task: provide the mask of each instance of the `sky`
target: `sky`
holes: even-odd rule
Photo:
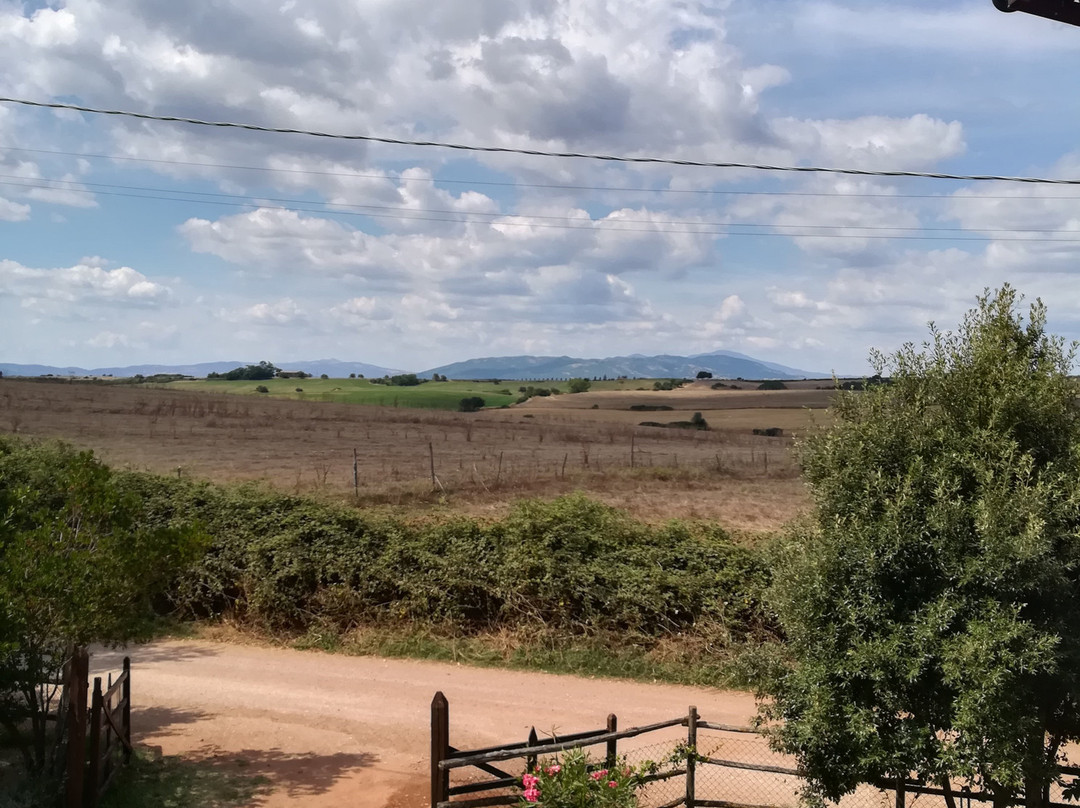
[[[1028,298],[1047,302],[1051,331],[1080,339],[1080,187],[770,172],[476,153],[202,127],[0,104],[0,361],[85,366],[334,358],[416,371],[478,356],[688,354],[727,350],[818,372],[866,373],[869,353],[925,340],[928,321],[953,328],[983,290],[1009,282]],[[503,147],[727,162],[1080,178],[1080,29],[1020,13],[1002,14],[987,0],[799,0],[453,0],[214,0],[59,0],[47,3],[0,0],[0,96],[280,127]]]

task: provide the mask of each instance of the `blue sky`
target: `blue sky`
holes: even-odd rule
[[[4,361],[82,366],[333,357],[417,370],[476,356],[533,353],[596,356],[733,350],[796,367],[861,373],[871,347],[888,350],[925,337],[927,321],[953,326],[982,290],[1006,282],[1049,303],[1052,329],[1079,339],[1080,189],[613,164],[333,141],[129,120],[0,104],[0,356]],[[892,170],[1080,177],[1075,77],[1080,71],[1080,30],[1022,14],[1001,14],[986,2],[759,0],[657,3],[653,0],[471,0],[435,4],[418,0],[233,0],[212,5],[143,0],[0,1],[0,95],[285,127],[550,150]]]

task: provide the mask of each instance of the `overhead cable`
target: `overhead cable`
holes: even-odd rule
[[[633,164],[654,164],[706,168],[726,168],[773,172],[813,173],[882,177],[905,177],[973,182],[998,182],[1057,185],[1080,185],[1080,179],[974,174],[958,174],[893,170],[875,170],[814,166],[773,165],[724,161],[710,161],[657,157],[641,157],[579,152],[566,152],[397,138],[369,135],[334,133],[295,128],[273,127],[247,123],[202,120],[183,116],[150,114],[126,110],[104,109],[65,103],[40,101],[0,96],[0,102],[42,108],[68,110],[93,114],[124,117],[153,121],[168,122],[278,134],[289,134],[350,141],[372,142],[413,147],[431,147],[470,152],[512,154],[553,158],[581,159]]]
[[[503,227],[526,227],[532,229],[584,230],[594,232],[631,232],[736,237],[741,236],[832,239],[979,242],[1014,242],[1080,244],[1080,238],[1047,237],[1039,236],[938,235],[884,234],[876,232],[865,233],[860,229],[867,226],[733,223],[703,223],[695,229],[660,227],[666,222],[657,222],[651,227],[623,226],[623,220],[590,220],[575,224],[508,220],[531,218],[526,214],[502,214],[508,218],[500,220],[484,220],[460,218],[473,212],[453,212],[455,217],[423,215],[411,215],[424,209],[389,208],[394,213],[307,207],[296,205],[273,205],[255,201],[231,201],[220,199],[196,199],[189,196],[164,196],[153,194],[46,185],[39,181],[24,181],[0,180],[0,185],[41,190],[220,206],[256,210],[272,210],[317,213],[402,221],[436,222],[451,224],[481,224],[497,229]],[[1050,230],[956,230],[962,233],[1044,233],[1070,235],[1078,231]],[[829,233],[804,231],[815,228],[832,228],[839,231],[861,230],[857,234],[841,232]],[[182,194],[202,193],[164,190],[163,193]],[[921,230],[925,228],[886,228],[884,230]],[[625,220],[632,224],[649,220]],[[763,228],[758,230],[736,229],[732,228]]]

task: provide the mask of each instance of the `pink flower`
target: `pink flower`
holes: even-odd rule
[[[590,776],[594,781],[598,781],[608,775],[608,770],[605,769],[592,772]]]
[[[553,776],[559,774],[561,771],[561,766],[557,764],[545,769],[545,773],[549,776]]]
[[[530,789],[536,787],[539,781],[537,777],[533,775],[529,774],[525,774],[522,779],[523,785],[526,789]]]
[[[612,780],[608,782],[608,787],[611,788],[616,788],[618,787],[618,783],[616,781]]]
[[[540,795],[540,790],[534,787],[533,788],[529,788],[524,791],[523,796],[526,801],[532,803],[538,802]]]

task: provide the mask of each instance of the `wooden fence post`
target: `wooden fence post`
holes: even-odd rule
[[[696,767],[697,745],[697,731],[698,713],[695,706],[690,706],[688,716],[688,757],[686,763],[686,793],[685,804],[686,808],[694,808],[696,796]]]
[[[449,799],[449,771],[440,770],[439,763],[449,755],[450,746],[449,741],[449,715],[448,702],[444,694],[440,690],[434,697],[431,706],[431,805],[434,808],[438,803]]]
[[[101,760],[101,726],[103,699],[101,677],[95,677],[91,706],[89,748],[89,763],[86,781],[85,804],[88,808],[97,808],[100,788]]]
[[[124,758],[125,764],[130,764],[132,755],[131,697],[131,666],[130,657],[125,657],[123,661],[123,674],[125,678],[122,693],[124,704],[122,720],[122,728],[124,735]]]
[[[607,742],[606,766],[609,770],[613,770],[616,766],[617,762],[617,739],[612,739]],[[607,721],[607,732],[612,733],[617,732],[617,716],[614,714],[609,714]]]
[[[431,706],[431,808],[435,808],[439,803],[449,800],[449,771],[440,770],[439,764],[449,753],[449,726],[448,701],[440,690],[435,694]]]
[[[353,449],[353,474],[354,496],[357,500],[359,497],[358,453],[356,448]]]
[[[69,663],[65,685],[67,692],[67,705],[66,726],[67,738],[66,761],[65,808],[82,808],[86,767],[86,712],[88,681],[88,654],[85,648],[75,648]]]
[[[536,747],[538,740],[538,736],[534,725],[530,730],[527,741],[529,747]],[[532,772],[537,766],[538,760],[536,755],[531,755],[526,758],[526,769]]]

